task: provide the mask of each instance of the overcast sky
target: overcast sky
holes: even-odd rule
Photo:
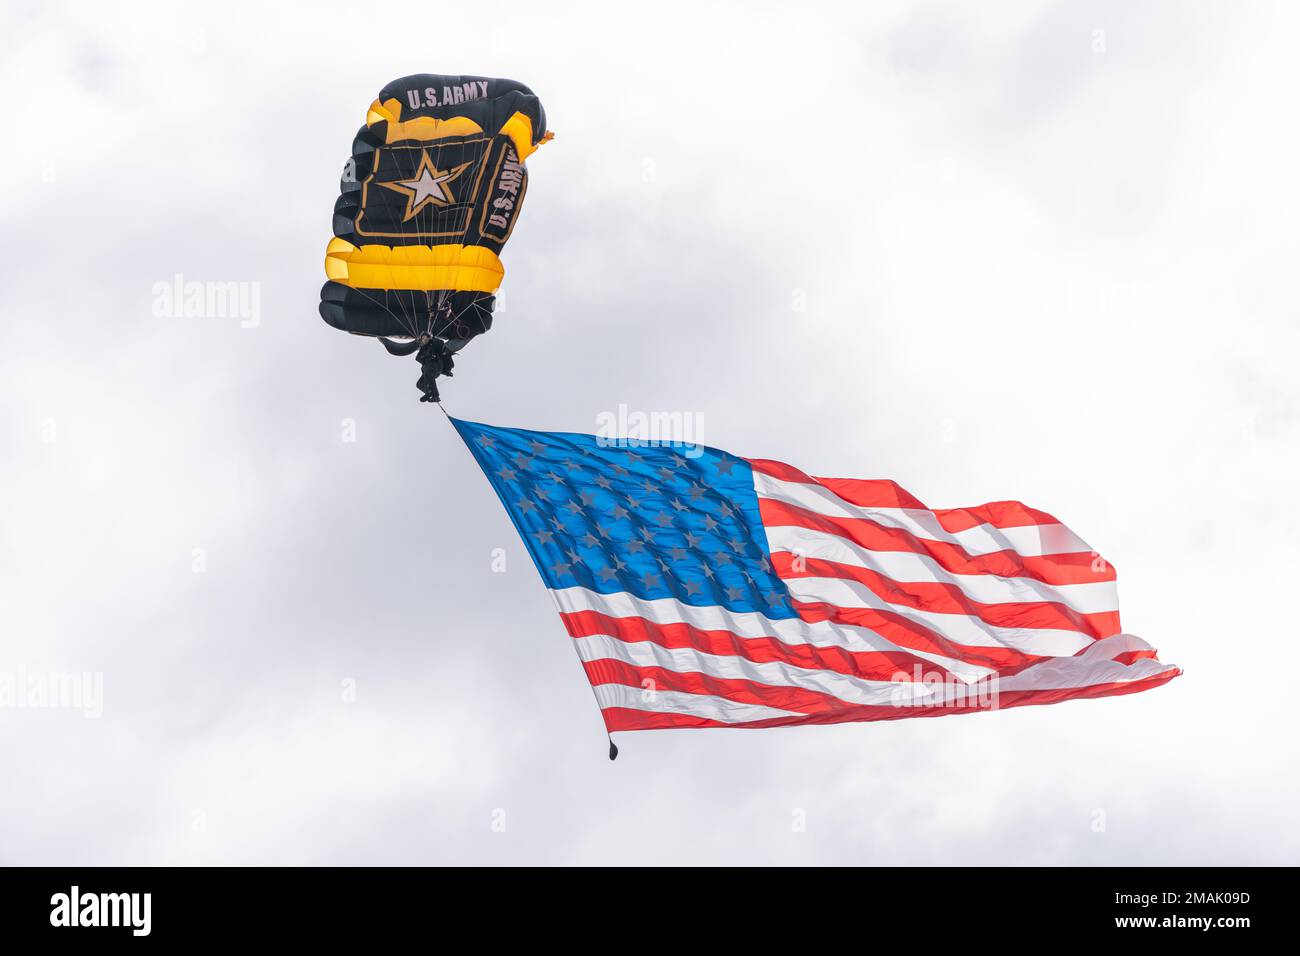
[[[1288,675],[1297,559],[1297,193],[1300,12],[1281,4],[1138,3],[595,5],[460,3],[429,8],[343,4],[6,4],[0,27],[3,277],[0,287],[0,673],[102,673],[102,717],[71,708],[0,708],[0,863],[444,863],[1227,864],[1297,863],[1295,708]],[[710,445],[828,475],[893,478],[935,508],[1015,497],[1058,515],[1117,565],[1125,625],[1187,673],[1144,695],[938,719],[762,731],[722,730],[626,733],[611,765],[598,709],[552,604],[488,485],[438,410],[417,402],[415,363],[327,327],[315,312],[339,173],[369,103],[388,80],[413,72],[477,73],[522,79],[542,97],[556,139],[531,158],[529,198],[507,251],[505,304],[493,332],[469,346],[443,393],[452,414],[496,424],[587,432],[618,406],[689,413]],[[159,315],[157,287],[184,280],[244,283],[258,294],[255,316]]]

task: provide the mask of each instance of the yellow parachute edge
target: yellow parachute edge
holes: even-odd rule
[[[504,276],[504,265],[493,251],[483,247],[458,244],[394,246],[371,244],[358,246],[336,237],[328,243],[325,261],[325,273],[330,280],[355,288],[420,291],[448,290],[496,293]]]

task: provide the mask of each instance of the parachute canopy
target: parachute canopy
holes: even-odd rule
[[[494,299],[505,272],[499,256],[516,223],[527,187],[526,158],[551,137],[540,100],[525,85],[508,79],[419,73],[390,82],[371,105],[343,173],[324,265],[329,281],[322,287],[320,313],[329,325],[354,334],[415,339],[408,350],[394,342],[385,345],[400,354],[437,339],[433,350],[448,357],[474,336],[490,329]]]

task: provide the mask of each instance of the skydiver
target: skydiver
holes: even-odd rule
[[[435,336],[429,336],[416,353],[416,357],[421,367],[421,374],[416,385],[422,393],[421,402],[440,403],[440,398],[435,379],[440,375],[451,377],[454,361],[445,341]]]

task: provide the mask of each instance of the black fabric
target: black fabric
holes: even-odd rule
[[[391,337],[414,337],[428,332],[450,338],[471,338],[491,329],[495,296],[478,292],[394,292],[383,290],[359,290],[333,282],[326,282],[321,291],[320,315],[331,326],[354,334]]]

